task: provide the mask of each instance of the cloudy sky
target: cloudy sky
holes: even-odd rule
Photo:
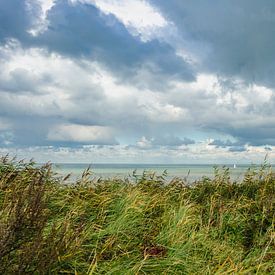
[[[271,162],[275,161],[275,0],[258,1],[254,0],[185,0],[0,0],[0,155],[8,153],[27,158],[33,157],[38,161],[77,162],[186,163],[242,163],[261,162],[267,153]]]

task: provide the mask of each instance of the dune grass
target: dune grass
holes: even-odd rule
[[[252,169],[248,170],[242,182],[235,182],[230,179],[229,169],[216,170],[214,179],[203,178],[190,186],[180,179],[174,179],[167,184],[164,175],[145,174],[124,180],[92,180],[89,170],[84,171],[81,179],[73,184],[55,176],[49,163],[39,168],[35,163],[12,160],[4,156],[0,162],[0,274],[163,274],[275,274],[275,232],[274,228],[275,202],[275,178],[269,166],[265,164],[256,172]]]

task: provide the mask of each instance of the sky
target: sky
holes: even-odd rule
[[[22,158],[33,158],[39,162],[50,161],[54,162],[145,163],[262,163],[266,155],[271,163],[275,161],[275,0],[258,1],[254,0],[185,0],[8,0],[0,0],[0,155],[10,154]]]

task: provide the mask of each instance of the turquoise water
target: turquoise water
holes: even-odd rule
[[[136,175],[141,175],[144,171],[149,172],[156,172],[157,175],[161,175],[166,169],[167,172],[167,180],[177,177],[183,178],[187,177],[188,181],[193,181],[198,179],[204,176],[211,178],[214,174],[214,165],[207,165],[165,164],[90,164],[92,176],[96,178],[115,178],[123,178],[131,176],[136,169]],[[77,178],[81,176],[82,172],[89,166],[89,164],[69,164],[59,163],[54,165],[54,169],[57,173],[61,175],[65,175],[71,173],[73,178]],[[235,169],[233,165],[225,165],[230,169],[230,173],[231,177],[235,180],[241,179],[247,169],[252,166],[246,165],[238,165]],[[222,168],[224,166],[220,165],[218,167]]]

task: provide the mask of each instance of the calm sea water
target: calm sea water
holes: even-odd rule
[[[157,175],[161,175],[166,169],[167,172],[167,180],[177,177],[184,178],[188,176],[188,181],[193,181],[198,179],[204,176],[211,178],[214,174],[214,165],[192,165],[166,164],[91,164],[92,177],[100,178],[123,178],[131,176],[136,169],[136,175],[141,175],[144,171],[149,172],[156,172]],[[59,163],[54,165],[54,169],[58,174],[63,175],[67,174],[72,173],[72,178],[76,178],[80,177],[82,173],[90,164],[69,164]],[[242,178],[245,172],[251,166],[247,165],[237,165],[234,169],[234,165],[226,165],[230,170],[230,174],[232,178],[237,180]],[[220,165],[218,167],[222,168],[224,166]]]

